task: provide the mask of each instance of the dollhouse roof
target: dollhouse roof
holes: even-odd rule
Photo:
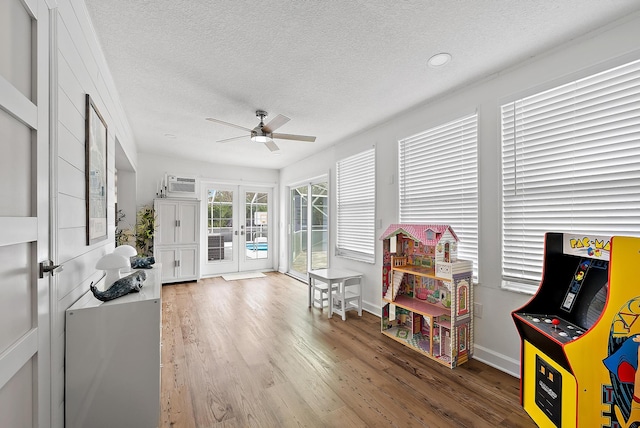
[[[435,246],[440,240],[443,234],[448,230],[457,242],[459,239],[453,230],[450,225],[436,224],[391,224],[380,238],[382,240],[387,239],[400,233],[402,233],[414,240],[429,246]],[[429,230],[434,231],[435,239],[428,240],[427,238]]]

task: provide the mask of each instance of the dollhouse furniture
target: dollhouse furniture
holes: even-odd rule
[[[346,320],[346,312],[350,310],[358,310],[358,316],[362,316],[362,300],[361,277],[353,277],[347,279],[340,283],[332,293],[332,301],[331,312],[341,315],[343,321]]]
[[[315,297],[317,291],[321,293],[320,301],[321,303],[323,298],[322,292],[326,292],[328,303],[328,318],[331,318],[333,311],[333,299],[334,293],[328,291],[337,289],[342,283],[351,278],[362,279],[362,273],[343,269],[328,268],[308,271],[308,306],[311,308],[316,300]],[[360,298],[357,308],[360,316],[361,314],[362,302]]]
[[[473,307],[472,262],[457,258],[458,237],[449,225],[404,224],[391,224],[380,238],[383,242],[383,300],[381,330],[383,334],[403,344],[448,367],[453,368],[467,361],[473,355]]]

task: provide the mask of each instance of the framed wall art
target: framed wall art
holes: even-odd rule
[[[107,226],[107,125],[92,100],[89,94],[86,94],[86,115],[85,119],[86,137],[85,143],[86,151],[85,169],[86,191],[86,203],[87,245],[91,245],[107,238],[108,231]]]

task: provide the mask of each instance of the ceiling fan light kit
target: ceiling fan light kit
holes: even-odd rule
[[[249,132],[249,136],[251,141],[264,144],[271,152],[275,152],[279,151],[279,147],[273,142],[273,139],[293,140],[298,141],[314,142],[316,137],[310,136],[287,134],[274,134],[273,131],[285,124],[291,119],[280,114],[265,125],[263,119],[269,115],[265,110],[256,110],[256,116],[260,118],[260,123],[253,129],[251,129],[213,118],[207,118],[207,120],[241,129]],[[220,142],[227,142],[238,139],[245,139],[247,135],[236,137],[217,141]]]
[[[264,134],[259,134],[255,132],[252,132],[250,139],[255,142],[261,143],[265,143],[272,140],[272,139],[269,135],[262,133]]]

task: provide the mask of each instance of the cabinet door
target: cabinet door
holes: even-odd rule
[[[154,239],[154,243],[156,246],[161,245],[171,245],[177,243],[178,238],[177,230],[178,230],[177,226],[179,218],[178,203],[173,201],[156,201],[155,207],[157,227]]]
[[[166,282],[177,278],[176,255],[176,249],[156,249],[156,255],[155,253],[156,260],[162,264],[162,275],[161,273],[162,282]]]
[[[178,251],[179,268],[178,266],[179,274],[179,278],[192,278],[197,277],[198,273],[197,264],[198,259],[197,254],[197,247],[193,247],[189,248],[180,248]]]
[[[190,201],[180,203],[178,209],[179,213],[178,242],[181,244],[194,244],[198,242],[199,232],[199,224],[198,220],[199,216],[199,203]]]

